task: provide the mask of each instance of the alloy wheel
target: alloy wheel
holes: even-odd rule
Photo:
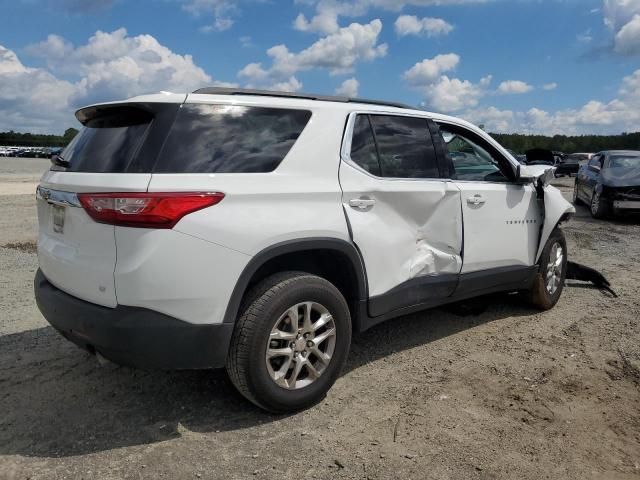
[[[554,295],[558,289],[562,280],[562,276],[564,263],[564,252],[563,248],[559,242],[555,242],[552,246],[550,251],[549,260],[546,271],[546,287],[547,291],[550,295]]]
[[[286,310],[276,321],[269,335],[265,360],[270,377],[280,387],[291,390],[301,389],[313,383],[325,372],[331,361],[336,345],[336,327],[333,317],[326,307],[316,302],[303,302],[295,305]]]

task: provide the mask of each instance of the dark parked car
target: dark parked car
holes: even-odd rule
[[[556,162],[555,156],[551,151],[544,149],[531,149],[526,152],[527,165],[545,165],[554,166]]]
[[[570,154],[565,156],[561,162],[557,164],[556,176],[562,176],[566,175],[577,174],[581,163],[588,161],[589,157],[585,154]]]
[[[640,213],[640,151],[607,151],[596,154],[588,163],[582,165],[579,170],[576,179],[574,191],[574,203],[583,202],[590,206],[592,216],[596,218],[603,218],[611,214],[630,213]]]

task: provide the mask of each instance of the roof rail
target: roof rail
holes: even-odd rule
[[[356,103],[395,107],[405,109],[417,109],[417,107],[413,107],[405,104],[394,102],[357,98],[353,98],[341,96],[334,96],[320,95],[305,93],[297,93],[252,89],[248,89],[221,87],[206,87],[194,91],[193,94],[230,95],[267,96],[274,97],[291,98],[313,100],[343,103]]]

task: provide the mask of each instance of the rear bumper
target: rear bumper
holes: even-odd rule
[[[233,324],[196,325],[185,322],[163,314],[143,308],[123,306],[107,308],[84,301],[59,290],[46,279],[39,269],[34,280],[35,297],[38,307],[48,322],[66,338],[80,347],[92,353],[97,352],[106,358],[118,364],[142,368],[167,369],[191,369],[216,368],[224,366],[233,330]]]

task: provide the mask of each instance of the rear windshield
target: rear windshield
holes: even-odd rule
[[[67,171],[78,172],[122,173],[127,171],[137,152],[144,138],[152,119],[152,114],[138,109],[126,107],[118,107],[106,111],[92,119],[87,121],[82,129],[59,156],[70,165]]]
[[[304,110],[223,105],[185,104],[181,108],[154,169],[158,173],[208,173],[271,172],[281,163],[304,129],[310,118],[312,112]]]

